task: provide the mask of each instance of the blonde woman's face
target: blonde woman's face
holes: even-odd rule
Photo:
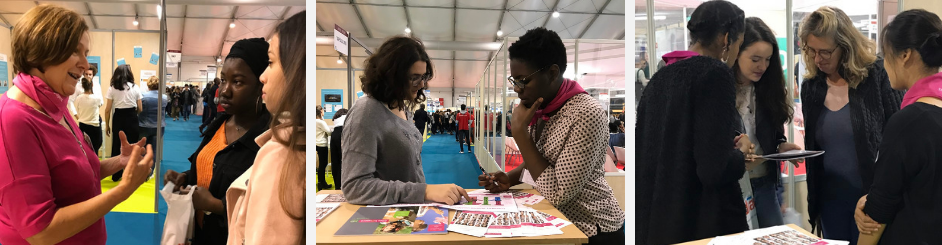
[[[818,37],[813,35],[809,35],[806,44],[808,50],[804,55],[814,55],[814,63],[818,69],[827,74],[834,74],[837,70],[842,54],[843,50],[840,49],[833,38]],[[830,52],[830,57],[826,57],[828,52]]]

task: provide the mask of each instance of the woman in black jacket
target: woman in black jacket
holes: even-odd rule
[[[736,105],[751,141],[757,144],[755,150],[757,155],[769,154],[801,149],[797,144],[787,142],[783,125],[792,119],[793,109],[787,98],[784,75],[776,39],[770,28],[759,17],[748,17],[746,21],[746,31],[734,71],[737,93]],[[752,191],[755,198],[755,204],[759,228],[783,225],[782,202],[776,191],[776,187],[781,181],[781,170],[780,162],[760,158],[746,164],[746,169],[749,173]]]
[[[693,56],[683,60],[672,62],[654,75],[643,93],[639,106],[636,134],[637,217],[636,222],[637,244],[670,244],[742,232],[748,229],[745,216],[746,212],[739,181],[745,174],[745,163],[751,156],[752,144],[748,136],[736,133],[744,132],[735,105],[735,82],[731,68],[737,59],[743,38],[745,20],[743,11],[734,4],[724,1],[710,1],[702,4],[694,11],[688,24],[692,43],[689,51],[675,52],[665,56],[674,57]]]
[[[194,231],[193,244],[226,244],[228,235],[228,225],[225,196],[230,184],[252,166],[260,147],[254,140],[269,128],[271,116],[261,101],[262,85],[258,79],[268,65],[268,43],[262,38],[253,38],[236,41],[225,61],[221,74],[222,78],[219,87],[219,102],[226,110],[210,124],[198,149],[190,157],[191,168],[183,173],[167,170],[164,180],[173,182],[180,188],[190,185],[197,185],[193,198],[193,205],[197,211],[196,220],[199,225]]]
[[[338,109],[332,118],[334,125],[334,129],[332,130],[329,145],[329,149],[331,157],[331,167],[335,188],[335,190],[341,190],[342,170],[342,151],[341,144],[343,129],[343,123],[348,110],[346,109]]]
[[[855,217],[860,235],[859,245],[880,244],[938,244],[942,239],[939,229],[942,225],[942,160],[942,104],[942,73],[938,73],[942,65],[942,20],[936,14],[920,9],[901,12],[883,30],[882,43],[886,56],[886,71],[893,88],[907,91],[902,101],[901,110],[890,118],[884,130],[885,137],[880,146],[880,155],[874,166],[873,184],[867,189],[869,193],[858,201]],[[886,225],[879,228],[876,222]]]
[[[891,89],[882,61],[875,56],[872,42],[858,31],[849,17],[842,10],[832,7],[821,7],[804,19],[799,31],[807,73],[801,89],[802,109],[805,120],[805,148],[809,150],[824,150],[825,155],[807,159],[809,221],[813,230],[820,228],[824,238],[857,242],[858,232],[854,223],[853,212],[857,200],[865,194],[873,179],[873,168],[885,123],[900,107],[902,92]]]

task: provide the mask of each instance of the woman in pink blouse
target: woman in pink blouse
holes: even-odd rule
[[[68,96],[73,94],[77,83],[89,66],[86,57],[89,45],[88,27],[80,14],[64,8],[50,5],[41,5],[29,10],[12,29],[12,63],[16,76],[9,91],[0,98],[0,244],[8,245],[31,244],[106,244],[106,231],[103,217],[118,204],[128,198],[147,178],[153,161],[150,146],[142,159],[144,139],[131,146],[122,132],[121,155],[100,161],[91,146],[89,138],[82,133],[66,108]],[[116,187],[105,193],[101,192],[100,180],[122,169],[126,178]]]
[[[304,127],[305,103],[296,103],[305,100],[305,19],[306,11],[301,11],[277,26],[271,39],[268,53],[269,65],[259,79],[264,85],[262,99],[273,116],[270,129],[256,138],[256,143],[261,146],[254,163],[246,172],[232,183],[226,194],[229,225],[228,244],[258,244],[273,245],[304,244],[306,239],[304,231],[305,219],[305,131]]]

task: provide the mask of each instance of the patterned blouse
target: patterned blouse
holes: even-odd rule
[[[625,212],[619,207],[611,188],[604,178],[603,166],[608,145],[607,113],[596,100],[587,94],[579,94],[570,98],[562,108],[548,121],[539,120],[537,125],[544,124],[541,137],[537,138],[534,125],[529,128],[531,137],[536,143],[536,147],[549,164],[536,181],[536,189],[553,205],[559,210],[585,234],[590,237],[597,235],[596,224],[604,232],[615,232],[623,226],[625,219]]]

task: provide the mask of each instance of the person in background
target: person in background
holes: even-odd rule
[[[317,160],[317,190],[330,189],[333,185],[328,184],[326,178],[326,169],[328,164],[329,148],[329,143],[328,138],[331,134],[331,129],[323,119],[324,113],[324,108],[319,105],[316,108],[316,116],[315,121],[316,129],[315,133],[316,139],[316,143],[315,147],[319,158]]]
[[[746,17],[744,40],[739,50],[739,56],[733,69],[737,89],[736,106],[751,142],[756,142],[755,154],[760,155],[785,152],[802,149],[797,144],[787,142],[783,125],[792,119],[793,110],[786,91],[784,75],[779,54],[778,44],[770,28],[759,17]],[[761,158],[756,158],[746,164],[746,170],[749,174],[752,192],[754,197],[759,228],[783,225],[782,201],[777,193],[777,186],[781,181],[781,165],[779,161],[766,160]],[[798,168],[797,161],[792,163]]]
[[[305,209],[306,155],[305,144],[305,103],[297,103],[305,100],[305,10],[276,25],[268,53],[270,63],[259,80],[264,84],[262,98],[267,109],[277,116],[271,121],[270,129],[255,139],[256,143],[261,146],[253,166],[235,181],[226,194],[229,225],[229,245],[247,244],[282,245],[306,244],[305,227],[306,218]]]
[[[191,115],[193,115],[197,114],[198,110],[197,110],[200,105],[200,93],[195,85],[190,85],[190,92],[192,104],[191,105]]]
[[[412,107],[426,100],[424,92],[433,76],[432,63],[421,41],[413,37],[396,36],[388,39],[365,62],[366,69],[360,78],[362,82],[361,89],[366,95],[359,99],[348,112],[344,125],[342,152],[343,162],[342,192],[349,203],[361,205],[382,205],[398,203],[418,203],[435,202],[454,204],[461,201],[462,196],[468,200],[472,200],[462,188],[454,184],[426,184],[421,160],[422,138],[412,123]]]
[[[920,9],[901,12],[883,29],[881,38],[885,57],[886,73],[893,89],[906,91],[901,103],[901,110],[893,115],[886,124],[883,140],[880,145],[879,156],[874,165],[873,184],[869,186],[868,193],[859,199],[855,211],[857,229],[860,233],[858,245],[883,244],[933,244],[942,241],[942,235],[938,228],[942,226],[942,150],[942,91],[942,44],[942,21],[936,14]]]
[[[556,32],[539,27],[528,31],[508,48],[510,73],[508,81],[522,101],[514,110],[512,117],[514,137],[524,160],[523,164],[507,173],[497,172],[479,176],[479,185],[492,192],[506,191],[512,186],[522,183],[520,179],[532,179],[536,183],[534,187],[557,209],[561,212],[583,233],[588,236],[589,244],[616,244],[625,242],[625,213],[619,206],[612,189],[604,178],[603,166],[608,145],[607,120],[605,109],[575,81],[563,77],[567,67],[567,49]],[[484,117],[487,112],[478,115]]]
[[[169,106],[171,107],[171,112],[170,117],[173,118],[173,121],[177,121],[179,118],[182,98],[179,87],[176,87],[176,86],[171,89]]]
[[[85,93],[85,89],[83,87],[81,82],[78,83],[74,93],[69,98],[68,104],[68,108],[70,112],[74,119],[78,121],[78,112],[75,106],[75,99],[79,96]],[[98,68],[90,64],[89,69],[84,72],[83,78],[91,82],[94,89],[94,77],[98,72]],[[101,95],[97,94],[96,95],[93,90],[92,94],[97,96],[101,99]],[[98,120],[100,122],[100,116]]]
[[[745,18],[743,10],[728,1],[708,1],[695,8],[687,25],[691,42],[689,51],[675,51],[662,56],[667,65],[654,74],[643,93],[637,113],[636,138],[636,162],[637,190],[636,203],[636,244],[671,244],[741,232],[749,229],[746,219],[746,208],[739,180],[744,178],[746,163],[753,159],[752,143],[744,128],[736,108],[736,82],[732,69],[739,56],[739,50],[744,38]]]
[[[331,167],[335,188],[337,190],[341,190],[342,174],[342,140],[343,126],[348,110],[346,109],[339,109],[334,115],[332,119],[334,124],[331,133],[329,145],[329,149],[331,156]]]
[[[9,90],[0,97],[0,187],[0,244],[76,244],[105,245],[107,237],[104,216],[120,203],[126,200],[148,177],[147,172],[153,164],[153,153],[149,145],[144,156],[144,140],[131,145],[123,132],[114,135],[122,140],[115,146],[123,153],[101,161],[67,109],[68,96],[73,94],[77,83],[89,66],[86,58],[89,51],[89,28],[82,15],[63,7],[43,4],[30,9],[20,18],[11,31],[11,64],[16,75]],[[121,182],[106,192],[102,192],[101,179],[123,168],[127,174]]]
[[[93,88],[94,86],[90,77],[94,77],[94,69],[87,69],[81,81],[82,93],[75,98],[74,102],[76,113],[75,117],[79,123],[79,129],[89,137],[92,146],[92,150],[97,155],[103,141],[102,138],[103,133],[100,124],[100,108],[103,104],[103,99],[99,96],[94,94]]]
[[[203,131],[205,127],[212,123],[216,116],[217,111],[216,102],[216,92],[220,83],[220,79],[217,77],[204,89],[202,95],[204,103],[205,103],[203,113],[203,120],[199,130],[201,137],[205,135]]]
[[[805,149],[813,151],[826,151],[823,156],[807,159],[808,209],[812,232],[823,232],[823,238],[849,241],[855,245],[859,235],[854,223],[854,206],[873,183],[874,165],[885,126],[890,117],[899,110],[903,93],[892,89],[882,60],[875,55],[873,42],[858,31],[851,19],[841,9],[824,6],[815,11],[803,19],[798,34],[803,46],[803,62],[808,64],[804,82],[801,87],[802,114],[805,118]]]
[[[259,82],[259,77],[268,64],[267,51],[270,45],[262,38],[240,39],[232,45],[221,71],[221,78],[218,86],[219,104],[226,108],[226,113],[221,113],[208,127],[198,149],[189,157],[190,169],[182,173],[168,170],[164,177],[165,182],[172,182],[182,191],[186,186],[195,185],[195,190],[191,189],[185,191],[195,191],[192,198],[196,214],[195,221],[197,225],[193,232],[193,244],[226,244],[228,237],[228,224],[226,192],[236,179],[252,166],[260,148],[255,139],[268,130],[272,117],[261,100],[263,84]]]
[[[192,105],[194,104],[193,97],[195,97],[191,94],[190,85],[186,85],[181,89],[183,89],[181,94],[182,96],[182,116],[184,121],[188,121],[189,116],[190,116]]]
[[[465,144],[468,144],[468,152],[471,152],[471,145],[469,137],[470,136],[469,132],[470,130],[469,125],[473,123],[474,117],[466,109],[466,104],[460,104],[461,111],[456,113],[456,118],[458,130],[457,135],[460,149],[460,153],[464,153],[464,148]]]
[[[158,94],[160,81],[158,77],[153,76],[148,79],[147,85],[148,91],[142,94],[142,109],[139,118],[138,125],[140,129],[140,136],[147,139],[147,144],[154,146],[155,151],[159,152],[161,145],[156,144],[158,130],[157,126],[160,125],[160,137],[162,137],[165,131],[164,128],[166,124],[165,118],[161,123],[158,124],[158,116],[168,104],[168,99],[167,95],[162,95],[162,103],[158,103]]]
[[[419,109],[414,112],[413,123],[414,121],[415,126],[418,130],[423,136],[424,137],[426,129],[426,126],[430,124],[429,123],[431,120],[429,116],[427,111],[425,111],[425,104],[421,104],[419,105]]]
[[[142,94],[135,84],[135,80],[132,73],[129,65],[121,65],[116,68],[111,80],[111,87],[106,94],[105,107],[105,122],[109,122],[105,131],[108,136],[112,138],[111,156],[116,156],[120,155],[121,147],[113,147],[121,144],[120,138],[112,136],[123,131],[128,138],[133,139],[139,139],[138,115],[141,111],[141,103]],[[112,175],[112,181],[118,182],[122,177],[123,171],[118,171]]]

